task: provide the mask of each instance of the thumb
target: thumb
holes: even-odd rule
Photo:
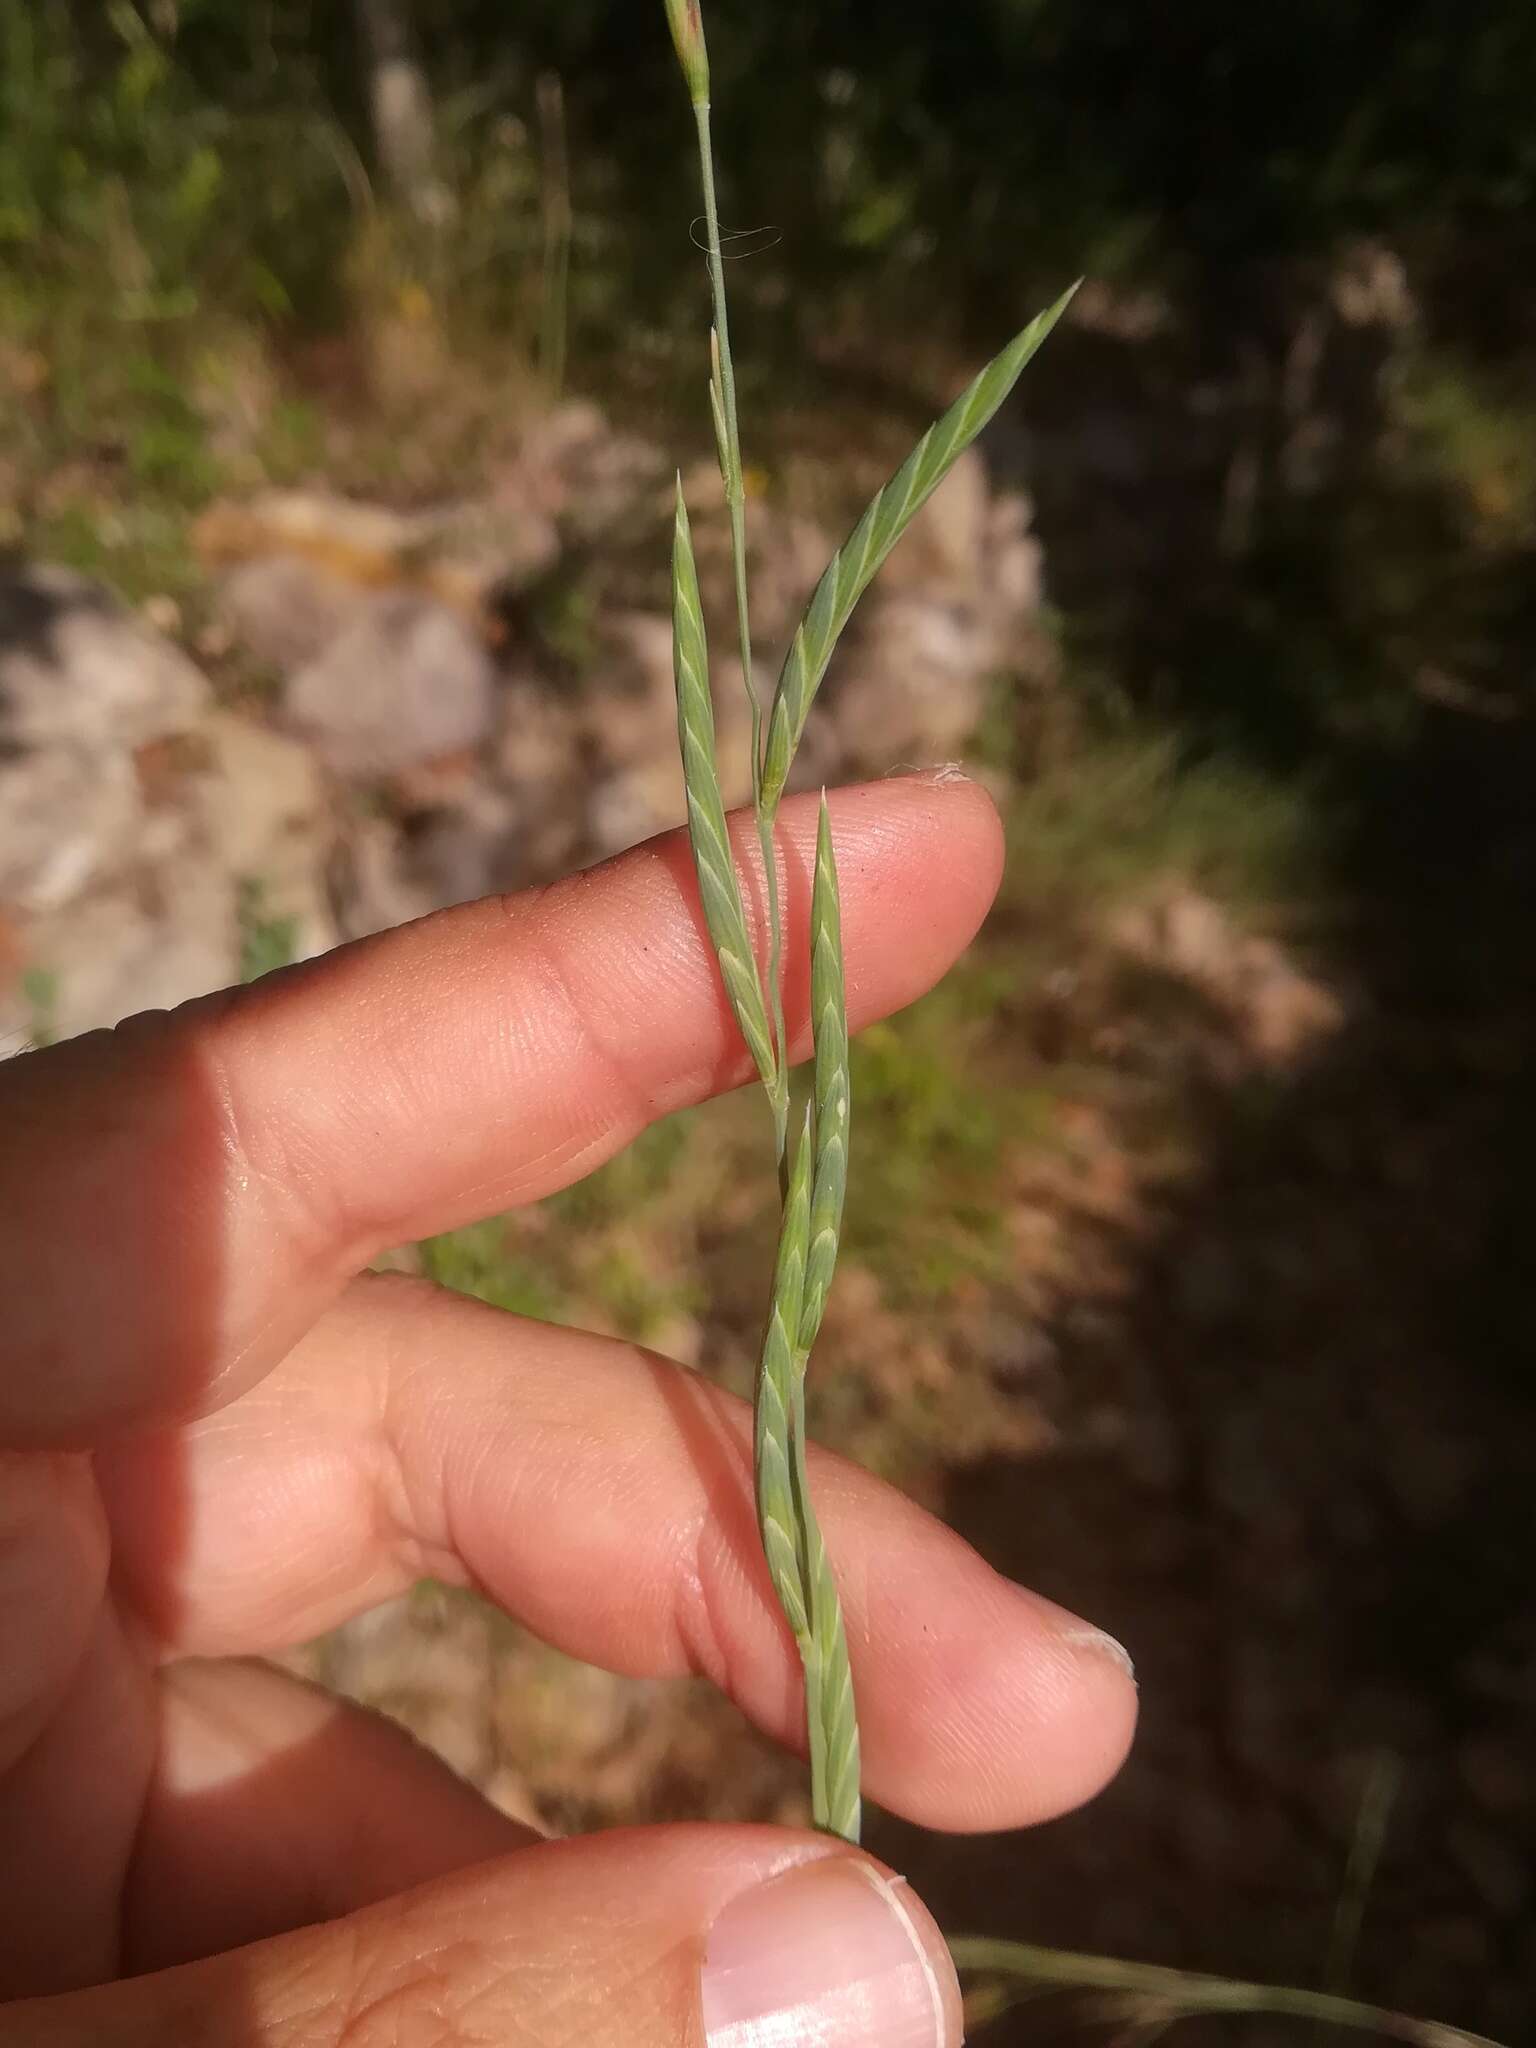
[[[585,2048],[765,2048],[809,2041],[821,2048],[959,2048],[962,2016],[957,1982],[937,1926],[904,1883],[867,1857],[822,1837],[758,1828],[670,1827],[621,1831],[529,1848],[331,1922],[201,1963],[80,1994],[0,2008],[0,2048],[162,2048],[167,2041],[235,2048],[408,2048],[451,2041],[463,2048],[528,2048],[580,2040]]]

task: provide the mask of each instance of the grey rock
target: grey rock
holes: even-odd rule
[[[324,878],[337,834],[321,771],[312,753],[299,742],[229,712],[218,712],[204,726],[208,760],[189,791],[197,816],[199,839],[213,865],[233,878],[260,885],[263,913],[290,925],[294,958],[308,958],[335,945],[338,936]]]
[[[620,613],[608,622],[604,635],[604,659],[600,672],[581,693],[582,735],[594,761],[601,767],[620,768],[652,761],[665,750],[676,753],[676,707],[670,618],[639,611]]]
[[[591,791],[588,804],[588,831],[594,852],[602,856],[616,853],[683,822],[687,806],[681,765],[667,761],[659,755],[643,759],[603,779]]]
[[[58,909],[85,890],[96,877],[120,864],[134,844],[143,822],[143,807],[130,754],[74,744],[17,748],[7,756],[0,740],[0,901],[24,913],[43,915]]]
[[[309,739],[326,765],[342,776],[372,781],[482,744],[492,733],[495,717],[494,670],[484,645],[457,614],[437,602],[402,591],[372,597],[362,612],[319,657],[292,677],[284,694],[284,715],[291,728]]]
[[[671,471],[663,450],[640,437],[614,432],[597,406],[576,401],[558,409],[530,429],[503,489],[496,495],[499,503],[512,497],[538,510],[583,542],[595,542],[635,517],[637,510],[663,509]]]
[[[1043,548],[1031,531],[1033,512],[1030,502],[1022,493],[1011,493],[995,500],[989,522],[986,597],[991,608],[1008,622],[1021,621],[1038,611],[1043,599]]]
[[[356,820],[339,851],[334,871],[334,891],[342,937],[352,940],[397,926],[430,913],[437,906],[428,878],[412,875],[403,859],[398,830],[382,817]]]
[[[517,879],[518,807],[512,795],[488,781],[476,779],[431,812],[411,821],[402,858],[410,879],[438,907],[467,902],[512,886]]]
[[[877,604],[828,700],[848,766],[869,773],[946,761],[962,753],[983,712],[991,643],[972,609],[899,594]]]
[[[334,835],[319,768],[307,749],[230,713],[218,712],[201,726],[187,767],[153,805],[141,801],[131,755],[91,755],[74,832],[60,832],[57,818],[43,820],[37,843],[53,845],[55,864],[47,890],[34,885],[29,898],[14,887],[18,818],[0,802],[0,863],[9,862],[0,891],[25,911],[26,957],[48,976],[51,992],[49,1028],[61,1038],[110,1025],[142,1010],[168,1008],[232,983],[240,970],[239,890],[243,881],[260,884],[262,914],[288,923],[295,957],[319,953],[337,939],[324,877]],[[79,751],[55,747],[30,753],[23,764],[38,788],[69,789],[80,768]],[[103,838],[109,818],[116,820],[110,844]]]
[[[903,590],[968,599],[976,597],[983,575],[992,508],[986,468],[974,447],[963,454],[913,522],[890,560],[891,582]]]
[[[105,588],[72,571],[51,565],[25,565],[0,571],[0,741],[11,748],[63,743],[91,749],[129,749],[194,726],[210,702],[209,687],[198,669],[178,648],[129,612]]]
[[[61,1038],[113,1025],[145,1010],[165,1009],[228,984],[237,978],[239,947],[234,885],[230,875],[195,859],[185,858],[162,864],[151,873],[132,872],[29,927],[29,954],[49,973],[54,990],[50,1028]]]
[[[556,525],[513,484],[499,491],[490,502],[449,509],[437,515],[430,543],[429,580],[437,595],[471,613],[479,612],[499,593],[524,589],[555,568],[562,550]]]
[[[254,660],[285,676],[318,659],[368,605],[368,595],[356,585],[346,583],[295,555],[273,555],[240,564],[223,579],[217,595],[216,616],[227,640]]]

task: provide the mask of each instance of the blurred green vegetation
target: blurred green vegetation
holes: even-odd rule
[[[1011,1148],[1048,1130],[1054,1094],[1083,1078],[1015,1059],[1015,1024],[1053,963],[1152,877],[1175,875],[1258,918],[1319,888],[1328,863],[1363,859],[1362,805],[1404,811],[1447,700],[1518,706],[1510,649],[1535,645],[1536,407],[1522,369],[1536,274],[1536,13],[1521,6],[1306,0],[1282,14],[1194,0],[1172,13],[1115,0],[881,0],[711,0],[728,221],[774,228],[734,270],[756,460],[774,489],[799,437],[835,467],[871,417],[919,426],[954,373],[1072,271],[1110,287],[1097,327],[1064,332],[991,448],[1038,496],[1071,717],[1048,734],[1004,677],[980,749],[1011,782],[1012,881],[1000,931],[927,1006],[869,1035],[857,1053],[861,1123],[849,1249],[906,1302],[940,1301],[999,1257],[997,1183]],[[570,383],[694,435],[705,278],[686,226],[695,207],[691,147],[660,9],[605,0],[452,0],[414,9],[445,203],[429,220],[396,202],[377,163],[353,9],[271,0],[0,0],[0,535],[103,576],[130,596],[198,596],[188,523],[215,492],[314,477],[387,495],[463,488],[554,324],[569,338]],[[435,1242],[422,1257],[449,1284],[541,1314],[597,1292],[626,1333],[647,1337],[691,1309],[688,1253],[655,1271],[625,1232],[636,1211],[680,1232],[685,1206],[757,1173],[731,1119],[672,1123],[550,1208],[580,1250],[560,1263],[505,1221]],[[1406,311],[1332,387],[1326,348],[1350,341],[1336,282],[1364,241],[1400,267]],[[577,676],[592,654],[590,586],[579,579],[544,593],[539,628]],[[242,909],[249,973],[279,962],[285,935],[253,897]],[[1484,820],[1468,794],[1444,845],[1468,867]],[[549,222],[570,202],[569,266],[550,263]],[[1298,398],[1298,370],[1319,336],[1324,364]],[[562,148],[545,131],[558,80]],[[1097,469],[1085,446],[1125,445]]]
[[[1426,290],[1447,293],[1477,275],[1471,338],[1487,349],[1517,333],[1528,304],[1536,158],[1526,113],[1536,73],[1536,21],[1521,7],[1467,10],[1429,0],[1398,13],[1313,0],[1279,18],[1199,0],[1171,16],[1126,3],[1084,9],[1067,0],[959,0],[937,13],[917,0],[788,0],[771,10],[716,0],[710,16],[730,208],[738,224],[772,222],[779,240],[736,276],[758,319],[757,355],[785,375],[805,344],[836,332],[840,309],[902,304],[921,286],[926,324],[978,320],[989,340],[1067,271],[1161,286],[1215,349],[1233,349],[1271,318],[1282,266],[1322,262],[1363,234],[1393,237]],[[553,152],[540,132],[539,80],[564,81],[574,206],[573,335],[579,367],[618,344],[642,356],[694,327],[703,278],[684,229],[693,203],[689,145],[659,11],[601,0],[531,0],[513,13],[486,0],[452,0],[415,14],[451,205],[429,233],[394,220],[372,157],[362,64],[349,8],[317,9],[301,0],[0,0],[0,227],[6,328],[49,340],[60,425],[79,419],[102,384],[143,375],[146,339],[159,374],[176,376],[190,323],[218,316],[326,328],[347,317],[358,286],[424,279],[464,322],[473,314],[534,344],[543,244],[540,205]]]
[[[265,885],[259,878],[245,877],[239,885],[236,904],[240,943],[240,981],[247,984],[292,962],[296,958],[298,925],[295,918],[272,913],[268,905]]]
[[[1516,4],[1472,10],[1435,0],[1386,11],[1357,0],[1305,0],[1282,15],[1194,0],[1172,13],[1117,0],[1089,9],[1068,0],[820,0],[713,0],[710,23],[730,214],[737,226],[773,222],[778,243],[737,272],[760,323],[758,355],[784,372],[807,340],[826,341],[844,309],[906,304],[920,286],[926,323],[970,320],[992,339],[1064,273],[1161,286],[1218,354],[1262,331],[1289,287],[1363,235],[1391,238],[1434,307],[1484,353],[1517,342],[1530,307],[1536,159],[1527,112],[1536,75],[1536,17]],[[449,204],[429,233],[393,223],[368,136],[366,80],[350,9],[286,0],[0,0],[0,227],[6,324],[37,334],[67,300],[82,344],[114,328],[127,346],[107,362],[83,345],[58,369],[60,407],[81,404],[85,386],[128,370],[146,335],[163,370],[194,315],[330,326],[345,315],[360,271],[421,277],[456,308],[535,337],[544,246],[540,202],[558,149],[540,130],[539,80],[562,80],[574,215],[572,335],[578,366],[616,345],[641,354],[694,325],[704,278],[685,231],[693,200],[688,137],[659,10],[607,0],[449,0],[414,11]],[[381,221],[398,231],[386,257],[373,233]]]
[[[1351,731],[1373,745],[1416,730],[1411,667],[1487,681],[1492,660],[1445,565],[1479,555],[1471,606],[1525,631],[1517,574],[1531,536],[1533,411],[1521,381],[1536,269],[1536,13],[1521,6],[1309,0],[1281,15],[1198,0],[1175,11],[1057,0],[794,0],[713,0],[710,17],[728,218],[737,227],[773,226],[734,267],[756,461],[767,471],[811,411],[821,441],[872,408],[922,421],[955,371],[1075,271],[1113,292],[1106,319],[1145,317],[1148,331],[1065,340],[1041,366],[1026,408],[1087,426],[1101,400],[1141,411],[1215,406],[1216,430],[1190,423],[1158,486],[1218,496],[1226,473],[1254,471],[1234,556],[1178,565],[1161,619],[1113,546],[1068,598],[1075,630],[1099,633],[1105,663],[1157,709],[1202,718],[1229,750],[1258,742],[1295,760]],[[275,0],[0,0],[0,528],[142,594],[187,591],[186,523],[213,492],[309,475],[405,495],[481,458],[487,415],[537,374],[556,331],[571,383],[699,434],[696,378],[706,279],[686,227],[696,204],[688,132],[660,10],[608,0],[400,1],[420,44],[442,201],[428,219],[398,202],[376,160],[355,10]],[[1331,453],[1310,482],[1294,475],[1296,369],[1320,329],[1338,330],[1334,279],[1363,243],[1390,248],[1414,308],[1379,376],[1311,397]],[[351,416],[343,475],[325,422]],[[579,661],[584,620],[559,622]]]
[[[507,1312],[560,1321],[561,1297],[544,1270],[512,1246],[504,1220],[493,1219],[424,1241],[420,1248],[422,1271],[439,1284],[471,1296]]]

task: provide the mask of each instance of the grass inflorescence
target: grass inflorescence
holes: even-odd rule
[[[759,1531],[771,1583],[802,1660],[814,1822],[853,1843],[860,1832],[859,1731],[851,1668],[834,1571],[817,1519],[808,1478],[805,1383],[837,1259],[849,1165],[852,1107],[837,868],[826,795],[820,809],[811,917],[812,1080],[798,1117],[793,1111],[780,977],[783,939],[773,839],[776,816],[814,698],[857,603],[921,507],[996,413],[1069,305],[1075,286],[1035,318],[971,383],[874,498],[824,573],[790,642],[765,721],[754,683],[742,454],[716,192],[708,56],[700,0],[663,0],[695,118],[713,305],[708,395],[730,523],[735,607],[743,676],[750,700],[754,816],[768,926],[765,964],[753,946],[721,796],[705,621],[686,505],[679,479],[673,545],[675,675],[690,838],[704,914],[728,1002],[771,1105],[781,1200],[778,1245],[755,1391],[754,1468]],[[1020,1999],[1054,1989],[1085,1990],[1109,2001],[1105,2011],[1155,2029],[1197,2014],[1272,2014],[1371,2031],[1422,2048],[1489,2048],[1477,2037],[1321,1992],[1262,1986],[1011,1942],[955,1941],[956,1965],[974,1979],[972,2017],[987,2018]]]
[[[673,552],[675,676],[690,837],[705,918],[728,1002],[771,1105],[782,1201],[778,1255],[758,1375],[755,1456],[759,1525],[772,1581],[804,1666],[813,1815],[819,1826],[856,1841],[860,1826],[858,1726],[849,1659],[835,1579],[810,1496],[806,1459],[805,1378],[835,1269],[848,1171],[851,1095],[836,859],[825,799],[820,815],[811,922],[813,1079],[793,1147],[790,1080],[781,990],[782,930],[773,836],[778,809],[811,706],[855,606],[913,518],[995,413],[1066,307],[1070,292],[1034,320],[980,375],[934,426],[874,500],[829,565],[790,644],[765,722],[754,685],[742,455],[715,183],[707,50],[698,0],[666,0],[668,19],[695,114],[713,304],[708,393],[729,517],[741,666],[752,709],[752,784],[768,924],[767,966],[754,953],[721,799],[705,624],[686,504],[678,485]]]

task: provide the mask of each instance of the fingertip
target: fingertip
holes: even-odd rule
[[[914,836],[947,852],[946,871],[971,875],[989,903],[1001,879],[1004,860],[1003,822],[991,794],[962,768],[952,763],[831,790],[825,793],[835,826],[842,817],[883,852],[909,847]]]
[[[1053,1609],[1053,1650],[1061,1669],[1060,1694],[1052,1731],[1059,1746],[1059,1773],[1055,1789],[1057,1814],[1067,1812],[1095,1797],[1113,1780],[1126,1760],[1133,1741],[1139,1713],[1139,1696],[1132,1659],[1123,1645],[1105,1631],[1059,1609]]]
[[[1137,1695],[1126,1652],[1101,1631],[996,1573],[968,1544],[913,1527],[920,1544],[901,1558],[905,1580],[924,1569],[928,1594],[918,1628],[909,1609],[887,1609],[889,1587],[879,1591],[879,1629],[861,1692],[866,1764],[874,1797],[922,1825],[957,1834],[1008,1829],[1050,1820],[1090,1800],[1111,1780],[1125,1759],[1136,1724]]]
[[[828,805],[842,896],[850,1010],[860,1012],[860,992],[876,976],[882,986],[877,1006],[855,1024],[899,1008],[932,986],[974,939],[994,902],[1004,869],[1003,824],[988,792],[958,771],[948,769],[901,776],[830,791]],[[817,814],[810,806],[797,826],[813,847]]]
[[[993,1706],[1003,1725],[1024,1725],[1013,1716],[1028,1715],[1029,1739],[1003,1755],[987,1789],[987,1812],[979,1825],[989,1828],[1031,1825],[1066,1814],[1096,1797],[1117,1775],[1132,1745],[1138,1714],[1138,1693],[1131,1659],[1124,1646],[1104,1631],[1010,1581],[999,1579],[1005,1608],[1013,1610],[1013,1626],[996,1628],[991,1635]]]

